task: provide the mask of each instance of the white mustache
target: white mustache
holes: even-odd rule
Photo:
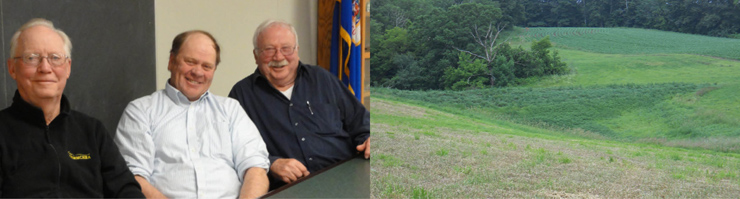
[[[273,67],[281,67],[289,64],[289,62],[288,61],[284,59],[285,60],[279,61],[272,61],[268,63],[268,66]]]

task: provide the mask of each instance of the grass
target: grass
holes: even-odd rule
[[[740,62],[736,60],[720,59],[706,56],[683,54],[606,54],[563,49],[557,49],[564,61],[576,72],[572,74],[553,77],[527,86],[533,87],[580,86],[618,84],[640,84],[680,82],[706,84],[718,84],[722,87],[728,83],[737,82],[740,75],[737,71],[740,66]]]
[[[388,167],[400,166],[403,165],[403,161],[402,160],[391,155],[381,154],[374,154],[374,158],[378,159],[376,160],[382,161],[382,165]]]
[[[371,191],[373,198],[481,198],[502,197],[506,198],[585,197],[623,198],[627,197],[708,198],[728,198],[740,194],[740,177],[737,173],[740,168],[740,154],[676,148],[642,143],[630,143],[580,138],[567,133],[501,121],[488,121],[405,103],[373,95],[371,130],[375,145],[374,157],[371,161]],[[387,164],[392,159],[404,160],[401,164]],[[415,123],[423,129],[408,128],[408,123]],[[433,132],[434,136],[425,136],[419,132]],[[437,155],[438,151],[447,151],[446,156]],[[414,138],[415,133],[422,135],[419,141]],[[401,112],[397,110],[417,110]]]
[[[733,198],[740,194],[740,77],[740,64],[740,40],[636,29],[616,28],[529,28],[506,33],[504,38],[514,46],[526,45],[547,35],[571,70],[570,74],[521,81],[519,87],[458,91],[406,91],[372,88],[371,133],[374,140],[374,158],[371,162],[371,191],[373,198],[652,198]]]
[[[738,39],[718,38],[640,29],[606,28],[530,28],[528,32],[523,29],[507,34],[510,42],[528,45],[528,41],[547,35],[555,42],[555,47],[574,73],[538,79],[525,80],[523,86],[511,88],[496,88],[455,92],[451,91],[403,91],[373,88],[373,94],[392,99],[420,104],[429,107],[488,121],[502,120],[568,132],[584,137],[653,143],[691,148],[701,148],[727,152],[740,152],[740,99],[740,62],[735,54],[740,53]],[[641,43],[637,46],[624,44],[623,40]],[[659,46],[647,48],[642,46]]]
[[[450,152],[446,149],[440,149],[436,151],[435,154],[439,156],[447,156],[449,153]]]
[[[740,45],[740,39],[722,38],[645,29],[631,28],[550,28],[544,27],[542,28],[516,29],[516,33],[510,33],[510,41],[516,44],[524,44],[529,45],[529,42],[534,41],[546,36],[549,36],[551,40],[558,48],[589,52],[612,54],[691,54],[718,57],[739,60],[740,56],[738,49]]]
[[[706,85],[672,83],[666,84],[590,86],[586,87],[516,88],[489,89],[468,91],[405,91],[377,88],[373,88],[373,95],[402,101],[418,103],[427,106],[487,121],[506,120],[530,125],[570,131],[575,134],[585,137],[669,144],[673,146],[697,147],[723,151],[740,151],[740,140],[723,138],[740,136],[740,124],[731,112],[734,108],[721,109],[714,103],[696,103],[705,99],[723,99],[710,101],[724,101],[723,97],[711,94],[722,89],[715,90],[701,97],[693,95],[696,91],[706,87]],[[409,122],[404,125],[418,129],[427,134],[432,126],[419,125],[419,122]],[[402,121],[396,118],[388,118],[392,124]],[[476,128],[474,124],[462,122],[458,124]],[[726,100],[727,104],[738,103]]]
[[[421,187],[416,187],[418,188],[413,188],[411,192],[412,192],[411,198],[416,199],[427,199],[432,198],[430,193],[423,188]]]

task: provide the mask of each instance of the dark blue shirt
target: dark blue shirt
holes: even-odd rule
[[[237,99],[259,130],[268,150],[271,163],[280,158],[293,158],[303,163],[307,168],[309,172],[314,172],[345,159],[351,158],[357,152],[356,146],[363,143],[369,136],[370,124],[369,113],[365,108],[339,80],[321,67],[299,63],[291,99],[286,98],[281,92],[274,88],[258,69],[251,75],[235,84],[228,96]],[[270,176],[271,190],[281,185],[280,180]]]

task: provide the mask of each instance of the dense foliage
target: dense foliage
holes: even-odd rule
[[[566,72],[566,64],[561,62],[557,52],[551,54],[548,48],[552,47],[548,36],[538,41],[533,42],[530,51],[526,50],[521,47],[515,48],[510,47],[508,43],[503,43],[497,46],[497,55],[490,62],[486,62],[485,59],[475,59],[468,53],[460,52],[457,67],[450,67],[445,70],[445,85],[454,90],[460,90],[474,88],[482,88],[494,86],[507,86],[515,83],[519,80],[533,77],[537,77],[560,74]]]
[[[503,36],[515,26],[526,27],[636,27],[724,37],[740,37],[740,2],[736,0],[712,1],[680,0],[521,0],[501,1],[479,0],[373,0],[371,22],[371,64],[371,81],[373,86],[411,90],[452,89],[458,90],[474,88],[497,87],[515,84],[524,78],[544,76],[566,72],[566,66],[561,62],[557,52],[550,52],[547,47],[552,45],[549,40],[545,42],[538,39],[532,44],[546,48],[528,49],[508,46]]]
[[[515,9],[522,9],[512,4],[503,4],[493,1],[470,2],[460,3],[444,1],[399,0],[401,1],[375,1],[376,8],[373,15],[371,41],[376,47],[371,48],[373,66],[371,70],[372,82],[374,86],[416,90],[451,88],[456,89],[477,88],[510,85],[520,78],[565,72],[565,64],[559,61],[557,54],[553,54],[547,49],[553,45],[546,39],[534,43],[541,48],[530,51],[519,48],[513,48],[499,41],[502,32],[511,28],[523,18],[521,15],[513,14]]]
[[[676,32],[726,37],[740,37],[740,2],[736,0],[521,0],[520,2],[525,5],[526,22],[517,25],[532,27],[632,27],[663,30]]]

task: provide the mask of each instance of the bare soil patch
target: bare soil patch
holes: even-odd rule
[[[373,139],[373,157],[371,161],[371,188],[372,198],[593,198],[733,198],[740,195],[740,181],[738,177],[738,156],[723,156],[714,154],[692,155],[684,149],[661,148],[585,139],[549,139],[529,137],[517,134],[517,130],[482,123],[475,124],[492,126],[492,132],[481,132],[463,128],[449,127],[436,127],[422,131],[412,128],[373,122],[371,126]],[[468,119],[449,114],[438,116],[434,110],[377,99],[373,99],[373,112],[416,118],[426,118],[430,126],[443,120]],[[722,164],[710,163],[716,159]]]

